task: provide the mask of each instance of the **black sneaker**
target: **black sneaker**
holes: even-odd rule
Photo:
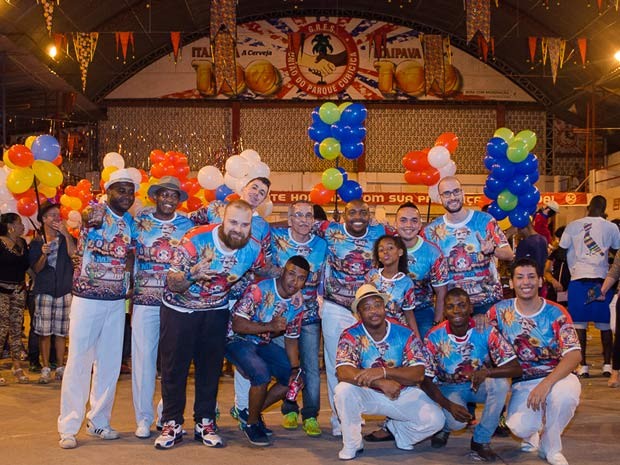
[[[42,369],[42,366],[39,364],[32,364],[32,362],[29,366],[29,370],[28,371],[32,373],[40,373]]]
[[[448,440],[450,433],[446,431],[439,431],[438,433],[434,434],[431,438],[431,447],[437,449],[445,447],[448,441]]]
[[[260,446],[262,447],[271,445],[267,436],[261,427],[259,423],[253,424],[247,424],[243,427],[243,431],[247,438],[250,443],[256,446]]]
[[[263,415],[260,415],[259,419],[258,424],[265,434],[267,436],[272,436],[273,434],[273,430],[272,430],[266,426]]]
[[[489,462],[495,462],[499,458],[497,454],[491,448],[489,443],[477,443],[472,438],[470,448],[482,461]]]

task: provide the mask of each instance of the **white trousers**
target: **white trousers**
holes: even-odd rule
[[[125,315],[125,299],[107,301],[86,299],[74,296],[71,305],[70,317],[68,357],[62,383],[60,413],[58,420],[58,431],[62,434],[77,434],[84,418],[87,400],[90,400],[90,409],[86,417],[98,428],[109,426],[117,382],[120,371]]]
[[[356,386],[342,381],[335,388],[334,402],[339,416],[341,427],[344,448],[351,450],[356,450],[362,447],[362,414],[379,415],[388,417],[386,425],[395,437],[396,447],[410,451],[413,445],[425,439],[440,430],[444,425],[445,418],[440,407],[435,403],[420,389],[416,387],[407,387],[403,389],[397,399],[391,400],[382,393],[370,388]]]
[[[322,319],[321,321],[324,344],[324,355],[328,392],[328,398],[332,410],[331,423],[334,434],[338,434],[340,430],[338,418],[334,404],[334,396],[335,388],[338,383],[335,366],[335,362],[338,344],[340,336],[343,330],[357,323],[357,319],[351,311],[335,303],[325,299],[322,308]]]
[[[154,420],[153,398],[155,390],[157,353],[159,339],[160,317],[160,306],[154,306],[134,305],[132,319],[132,393],[136,424],[144,422],[150,426]]]
[[[581,385],[577,377],[572,373],[554,385],[547,396],[545,409],[535,411],[527,407],[527,400],[530,393],[544,378],[520,382],[513,384],[511,398],[509,403],[506,424],[517,437],[527,440],[536,433],[542,431],[540,439],[540,448],[549,456],[562,451],[561,434],[572,418],[578,404],[581,390]]]

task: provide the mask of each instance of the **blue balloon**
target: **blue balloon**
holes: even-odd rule
[[[495,163],[491,172],[491,175],[495,178],[501,181],[507,182],[511,180],[515,173],[514,163],[511,162],[506,159]]]
[[[508,184],[508,188],[510,192],[517,196],[517,197],[526,192],[532,185],[528,175],[519,174],[515,174],[515,175]]]
[[[489,191],[492,195],[488,195],[485,191],[485,194],[488,198],[495,199],[500,192],[505,189],[505,183],[489,174],[487,178],[484,188]]]
[[[485,166],[488,171],[491,171],[497,162],[495,158],[491,156],[487,155],[486,154],[483,161]]]
[[[366,118],[367,114],[367,111],[364,105],[359,103],[353,103],[347,107],[342,111],[340,120],[343,124],[353,126],[360,126]]]
[[[311,115],[312,117],[313,124],[315,124],[323,121],[320,119],[320,115],[319,113],[320,107],[315,107],[313,110]]]
[[[492,137],[487,143],[486,150],[486,154],[496,159],[502,159],[506,158],[506,155],[508,147],[508,143],[504,139],[497,137]]]
[[[497,221],[500,221],[507,217],[509,212],[502,210],[499,206],[496,201],[493,201],[489,206],[487,212],[493,216]]]
[[[224,184],[223,184],[216,188],[216,199],[222,201],[224,201],[228,195],[232,194],[234,191]]]
[[[534,184],[539,181],[539,174],[538,170],[537,170],[530,173],[528,175],[531,183]]]
[[[363,154],[364,150],[364,143],[360,142],[355,143],[341,144],[341,154],[346,158],[352,160],[359,158]]]
[[[515,207],[509,214],[510,221],[512,225],[518,228],[525,228],[530,222],[529,212],[520,206]]]
[[[351,142],[355,142],[364,140],[366,136],[367,132],[367,130],[365,126],[352,126],[351,129]]]
[[[319,142],[315,142],[313,146],[313,150],[316,156],[320,159],[324,159],[320,152],[320,144]]]
[[[516,172],[523,174],[530,174],[538,171],[539,165],[538,159],[535,154],[529,153],[527,157],[522,161],[516,165]]]
[[[344,168],[342,167],[336,167],[336,169],[337,169],[342,173],[343,177],[343,183],[347,181],[348,179],[348,174]]]
[[[344,124],[340,122],[335,123],[331,125],[331,136],[337,139],[341,144],[348,142],[353,140],[351,134],[352,128],[349,126]]]
[[[483,188],[483,192],[486,197],[492,200],[496,200],[498,195],[499,195],[499,192],[489,190],[486,185]]]
[[[363,192],[361,187],[356,181],[348,180],[336,191],[340,197],[344,202],[348,202],[362,198]]]
[[[32,144],[31,151],[35,160],[43,160],[52,162],[59,156],[61,147],[56,138],[50,135],[41,135],[36,138]]]
[[[316,122],[308,128],[308,134],[311,139],[316,142],[320,142],[327,138],[327,137],[331,137],[331,126],[322,122]]]
[[[531,186],[529,190],[519,196],[518,206],[529,210],[531,209],[535,209],[540,200],[540,192],[535,186]]]

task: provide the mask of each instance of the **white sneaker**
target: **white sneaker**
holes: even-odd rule
[[[578,369],[577,370],[577,375],[581,378],[589,378],[589,366],[587,365],[579,365]]]
[[[362,453],[364,449],[363,448],[363,443],[358,447],[351,448],[349,447],[344,447],[339,451],[338,456],[340,460],[350,460],[355,459],[357,455]]]
[[[569,465],[567,460],[562,453],[558,452],[546,457],[547,462],[551,465]]]
[[[77,447],[77,441],[74,435],[68,434],[61,434],[60,437],[59,444],[60,448],[65,449],[73,449]]]
[[[151,434],[150,428],[150,424],[143,420],[138,425],[135,432],[135,436],[139,438],[144,439],[149,438]]]
[[[102,428],[97,428],[91,421],[87,421],[87,430],[89,435],[96,437],[106,440],[114,440],[120,438],[120,434],[116,430],[112,429],[109,425]]]
[[[167,449],[171,448],[176,444],[183,440],[183,434],[182,425],[178,424],[173,420],[169,420],[163,424],[162,434],[156,439],[154,444],[155,448],[160,449]]]
[[[65,367],[64,366],[60,366],[56,368],[55,373],[55,379],[58,381],[62,381],[62,379],[64,375],[64,371]]]
[[[612,371],[612,365],[610,364],[604,364],[602,368],[602,375],[605,377],[611,377]]]
[[[540,437],[539,432],[535,433],[527,439],[522,441],[520,447],[521,451],[530,453],[535,452],[539,449]]]
[[[205,445],[209,447],[213,447],[218,448],[224,447],[224,444],[223,440],[219,434],[217,434],[217,427],[214,421],[210,419],[203,418],[201,423],[196,423],[194,431],[194,439],[201,442]]]
[[[49,384],[51,380],[51,369],[48,367],[42,367],[40,377],[38,381],[39,384]]]

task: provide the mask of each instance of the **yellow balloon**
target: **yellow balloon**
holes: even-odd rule
[[[76,197],[69,197],[70,201],[70,203],[69,207],[74,210],[76,210],[78,211],[82,209],[82,200]]]
[[[47,198],[52,198],[56,196],[57,189],[55,187],[51,187],[45,184],[39,183],[37,187],[38,191],[42,194]]]
[[[57,187],[61,185],[63,181],[63,177],[62,173],[58,167],[52,163],[48,161],[44,160],[35,160],[32,165],[32,169],[39,182],[53,188]]]
[[[73,198],[69,196],[66,194],[62,194],[60,198],[60,201],[61,205],[68,207],[71,207],[72,201]]]
[[[12,169],[16,169],[19,168],[19,167],[13,164],[10,160],[8,156],[8,150],[5,150],[3,154],[3,161],[5,164],[7,166]]]
[[[110,179],[110,175],[115,171],[119,169],[115,166],[109,166],[107,167],[106,167],[102,170],[101,177],[104,182],[106,182]]]
[[[32,168],[17,168],[12,170],[8,175],[6,181],[7,187],[12,193],[16,194],[20,194],[28,190],[31,186],[34,179],[34,174]]]
[[[29,149],[31,149],[33,143],[36,139],[38,137],[33,135],[26,138],[24,145]]]
[[[507,230],[508,229],[512,226],[510,221],[509,217],[507,217],[503,219],[499,221],[498,220],[498,224],[503,231]]]

